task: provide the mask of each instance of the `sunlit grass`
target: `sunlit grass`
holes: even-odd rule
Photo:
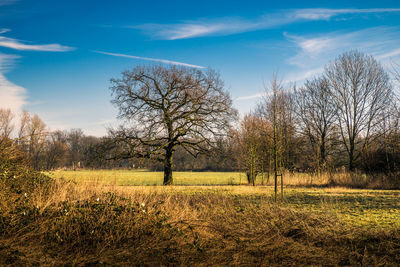
[[[123,186],[140,185],[162,185],[163,181],[163,172],[153,172],[142,170],[89,170],[67,171],[59,170],[51,173],[51,176],[57,178],[62,178],[82,183],[94,182],[106,185],[111,185],[111,184]],[[245,174],[237,172],[174,172],[173,175],[175,185],[223,185],[246,184],[247,182]]]
[[[8,245],[0,248],[0,265],[12,263],[16,266],[35,265],[98,265],[102,263],[113,265],[117,262],[123,265],[200,265],[246,265],[250,262],[254,265],[288,265],[334,266],[343,265],[394,266],[400,259],[400,216],[399,190],[377,190],[351,189],[343,187],[302,187],[295,183],[310,178],[304,175],[293,175],[292,185],[285,186],[283,201],[274,202],[274,186],[228,185],[229,177],[240,178],[241,173],[180,173],[182,185],[160,186],[163,174],[144,171],[60,171],[52,174],[56,179],[44,184],[36,184],[30,192],[13,193],[14,198],[10,198],[10,190],[0,190],[0,198],[5,204],[0,207],[4,228],[1,242]]]
[[[114,190],[127,194],[134,192],[151,192],[179,194],[200,194],[207,193],[229,195],[243,201],[248,201],[257,205],[261,202],[271,202],[273,198],[272,176],[267,186],[248,186],[245,174],[236,172],[174,172],[174,178],[175,186],[162,187],[163,173],[143,170],[94,170],[60,171],[52,172],[52,177],[75,181],[84,187],[96,185],[101,191]],[[330,212],[342,218],[344,222],[359,226],[382,227],[400,227],[400,190],[382,190],[352,189],[341,187],[324,188],[312,187],[294,187],[290,185],[309,185],[311,178],[315,184],[323,184],[329,178],[325,176],[319,177],[311,177],[304,174],[285,174],[285,184],[290,186],[285,188],[283,205],[297,210],[310,211],[316,213]]]
[[[162,185],[163,179],[163,172],[153,172],[145,170],[78,170],[74,171],[70,170],[57,170],[48,174],[55,178],[62,178],[82,183],[97,183],[105,185],[118,185],[125,186],[152,185]],[[246,174],[242,172],[178,172],[173,172],[174,185],[243,185],[247,184]],[[311,183],[315,185],[321,185],[327,183],[328,178],[325,176],[316,177],[304,174],[298,173],[293,174],[289,173],[285,173],[284,178],[284,183],[290,185],[306,185]],[[268,174],[264,174],[264,178],[261,174],[257,176],[257,184],[272,185],[273,181],[272,175],[268,178]]]

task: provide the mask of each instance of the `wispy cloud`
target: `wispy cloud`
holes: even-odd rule
[[[107,52],[101,51],[97,51],[95,50],[91,52],[93,52],[97,53],[111,56],[120,57],[126,58],[143,60],[150,61],[158,62],[168,64],[183,66],[195,68],[204,68],[206,67],[202,66],[190,64],[174,61],[163,59],[159,59],[143,57],[136,56],[124,54],[114,53]]]
[[[1,28],[0,30],[0,34],[2,34],[10,31],[10,29],[5,28]]]
[[[323,20],[328,20],[336,16],[342,15],[363,14],[383,13],[400,12],[400,9],[396,8],[353,9],[328,9],[317,8],[313,9],[299,9],[283,11],[267,14],[255,19],[233,18],[223,18],[211,20],[207,20],[185,21],[181,23],[171,24],[146,24],[127,27],[138,29],[151,36],[156,39],[171,40],[192,38],[208,36],[217,36],[234,34],[252,31],[263,30],[273,28],[292,23],[304,21]]]
[[[284,33],[288,40],[295,44],[298,48],[298,51],[296,55],[288,60],[289,63],[301,66],[309,66],[310,62],[312,63],[312,59],[319,59],[326,60],[326,56],[334,56],[347,50],[356,49],[360,50],[363,52],[371,54],[377,58],[381,59],[398,55],[399,51],[398,44],[400,40],[400,29],[395,27],[375,27],[352,32],[336,32],[311,36],[301,36]]]
[[[242,19],[232,18],[225,18],[211,21],[207,20],[188,22],[173,24],[147,24],[136,26],[129,27],[141,30],[146,34],[151,35],[153,38],[167,40],[172,40],[193,38],[214,35],[227,35],[256,30],[262,28],[268,28],[282,23],[282,20],[274,16],[254,21],[247,21]]]
[[[400,28],[396,27],[376,27],[352,32],[335,32],[323,34],[311,35],[299,35],[284,33],[288,41],[294,44],[294,54],[285,60],[290,71],[286,72],[283,82],[285,84],[295,83],[300,86],[306,80],[321,74],[324,70],[324,66],[334,59],[343,52],[355,49],[373,56],[380,61],[382,65],[390,71],[392,67],[392,62],[400,62],[400,49],[398,44],[400,43]],[[235,100],[244,100],[260,98],[264,95],[263,92],[251,95],[239,97]]]
[[[8,55],[0,54],[0,107],[3,108],[10,109],[14,112],[17,113],[21,111],[23,107],[27,102],[27,93],[26,89],[20,86],[16,85],[11,82],[5,77],[4,72],[9,69],[12,65],[15,58],[17,58],[16,56],[12,56]]]
[[[44,44],[40,45],[28,44],[24,43],[19,40],[16,39],[3,36],[0,36],[0,47],[4,47],[16,50],[40,51],[62,52],[74,50],[76,48],[61,45],[59,44]],[[9,29],[0,29],[0,34],[2,34],[6,33],[10,31]]]
[[[335,16],[341,15],[356,14],[382,13],[399,12],[400,10],[399,8],[382,8],[360,9],[335,9],[317,8],[312,9],[304,9],[294,10],[294,16],[300,19],[317,20],[328,20]]]
[[[264,92],[262,93],[258,93],[246,96],[237,97],[235,100],[247,100],[260,98],[268,95]]]
[[[294,55],[287,59],[287,63],[298,68],[288,77],[294,81],[301,81],[316,75],[323,71],[323,66],[336,58],[340,54],[346,51],[357,49],[361,51],[372,55],[383,63],[387,60],[400,56],[400,50],[398,47],[400,40],[400,29],[391,27],[376,27],[358,31],[345,33],[341,32],[337,32],[320,35],[308,36],[302,36],[285,33],[286,38],[296,46],[296,51]]]
[[[400,48],[396,48],[392,50],[382,54],[377,55],[376,58],[379,60],[384,60],[390,58],[392,58],[400,56]]]

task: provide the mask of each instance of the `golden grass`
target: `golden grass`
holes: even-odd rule
[[[57,179],[62,178],[82,183],[96,183],[104,185],[162,185],[163,179],[163,172],[153,172],[145,170],[83,170],[74,171],[70,170],[58,170],[47,173],[51,176]],[[245,185],[248,183],[245,173],[239,172],[173,172],[174,185]],[[325,185],[329,183],[330,178],[326,173],[318,176],[299,173],[286,172],[284,175],[284,184],[296,186],[313,185]],[[257,184],[273,185],[273,176],[268,177],[266,172],[263,177],[260,173],[257,177]],[[337,178],[342,178],[339,173]]]
[[[144,170],[83,170],[71,171],[58,170],[48,174],[55,178],[63,178],[81,183],[96,183],[106,185],[114,184],[117,185],[162,185],[163,179],[163,172],[152,172]],[[173,175],[175,185],[213,185],[246,184],[247,182],[245,174],[236,172],[174,172]]]
[[[0,198],[2,202],[0,217],[4,228],[0,236],[0,265],[214,265],[396,265],[400,260],[400,205],[399,201],[400,191],[364,190],[341,188],[308,188],[286,187],[284,202],[275,204],[272,200],[273,187],[269,186],[122,186],[117,182],[107,183],[96,178],[87,181],[69,182],[57,180],[48,186],[38,185],[26,196],[21,192],[22,202],[11,202],[7,197],[8,192],[0,187]]]
[[[283,182],[285,186],[308,187],[342,187],[359,188],[382,189],[400,189],[400,180],[397,173],[389,175],[382,174],[370,175],[368,176],[364,174],[355,172],[356,173],[343,172],[314,174],[300,173],[293,173],[288,171],[283,173]],[[80,183],[94,183],[104,185],[136,186],[157,185],[162,185],[163,177],[163,172],[153,172],[145,170],[79,170],[75,171],[67,170],[58,170],[47,174],[57,179],[61,178],[74,181]],[[174,185],[243,185],[247,184],[247,179],[245,173],[237,172],[173,172],[174,181]],[[257,175],[256,185],[273,185],[274,181],[273,176],[266,173]],[[278,184],[280,184],[280,177],[278,177]]]

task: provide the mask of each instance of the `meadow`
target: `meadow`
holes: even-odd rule
[[[78,170],[59,170],[45,173],[59,180],[60,178],[79,183],[95,183],[105,185],[136,186],[162,185],[163,179],[163,172],[155,172],[144,169],[134,170],[89,170],[82,169]],[[236,185],[248,185],[246,174],[242,172],[181,172],[177,171],[173,173],[174,185],[195,185],[199,186]],[[311,186],[309,185],[320,186],[327,185],[331,179],[328,175],[312,176],[302,173],[294,173],[288,172],[284,174],[284,181],[285,185],[302,186]],[[268,174],[264,172],[264,177],[260,174],[257,179],[257,184],[262,185],[273,185],[273,178],[272,173],[268,180]],[[335,183],[341,184],[341,180],[345,180],[349,178],[347,173],[337,174],[335,178]]]
[[[273,202],[273,185],[248,186],[242,173],[174,173],[177,186],[158,186],[162,180],[162,174],[144,171],[60,171],[49,174],[54,178],[48,182],[38,181],[31,187],[24,186],[15,194],[0,194],[1,214],[0,265],[132,265],[136,266],[151,265],[283,265],[288,266],[311,265],[371,265],[375,266],[396,265],[400,260],[400,190],[376,190],[321,186],[325,177],[320,180],[312,179],[318,186],[310,186],[311,178],[304,175],[289,176],[282,201]],[[4,183],[2,193],[7,191]]]
[[[256,187],[248,186],[245,173],[235,172],[174,172],[174,187],[162,187],[163,172],[154,172],[146,170],[59,170],[47,174],[56,179],[62,179],[90,187],[114,190],[116,187],[120,191],[128,192],[133,191],[145,192],[149,193],[153,192],[195,194],[207,193],[229,195],[239,199],[244,199],[258,206],[262,201],[273,202],[274,191],[272,176],[261,185],[260,176]],[[340,186],[328,187],[329,179],[326,175],[312,177],[306,174],[296,174],[286,173],[284,177],[284,195],[281,205],[295,209],[317,213],[329,212],[338,216],[345,222],[356,225],[371,225],[378,227],[388,227],[395,226],[400,228],[400,190],[353,189]],[[339,183],[345,179],[345,175],[337,175],[335,183]],[[280,194],[277,201],[281,202]]]
[[[162,185],[163,179],[163,172],[154,172],[143,169],[144,170],[78,170],[74,171],[70,170],[58,170],[47,174],[57,179],[62,178],[80,183],[97,183],[105,185],[110,185],[112,184],[124,186],[136,186],[141,185],[145,186],[150,185]],[[237,172],[174,172],[173,175],[175,185],[233,185],[246,184],[247,182],[245,174]]]

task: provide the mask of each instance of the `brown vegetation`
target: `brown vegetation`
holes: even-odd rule
[[[249,197],[211,192],[193,192],[157,190],[130,190],[89,185],[81,186],[63,182],[52,182],[49,186],[37,185],[25,195],[21,192],[19,200],[5,198],[4,181],[1,193],[2,206],[1,211],[0,264],[23,265],[127,265],[254,265],[267,264],[278,265],[392,265],[400,260],[400,240],[399,229],[361,228],[344,223],[331,213],[315,214],[273,204],[268,196],[255,201]]]

